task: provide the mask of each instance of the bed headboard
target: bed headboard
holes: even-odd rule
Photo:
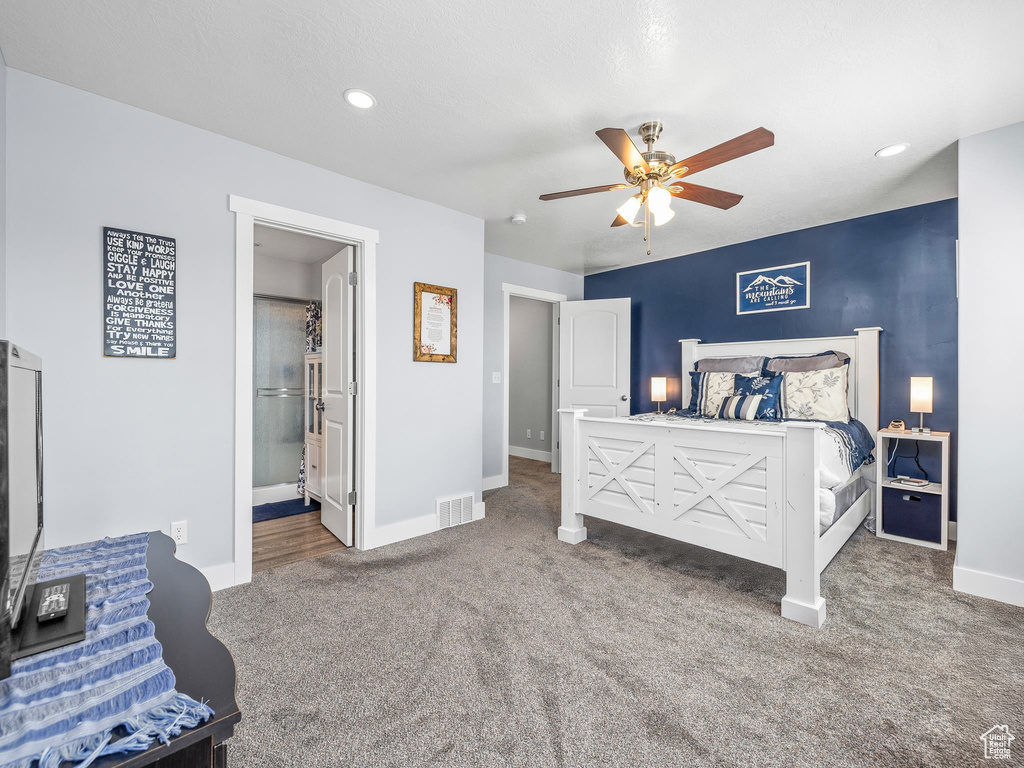
[[[848,354],[850,359],[848,400],[853,416],[864,424],[874,437],[878,429],[879,389],[879,341],[880,327],[855,328],[855,335],[845,336],[701,344],[699,339],[680,339],[681,349],[683,392],[688,392],[687,375],[700,359],[754,355],[774,356],[807,355],[833,350]]]

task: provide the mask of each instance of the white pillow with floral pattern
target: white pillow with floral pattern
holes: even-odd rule
[[[849,423],[848,388],[848,378],[849,364],[836,368],[823,370],[782,373],[781,403],[783,419],[831,421]]]

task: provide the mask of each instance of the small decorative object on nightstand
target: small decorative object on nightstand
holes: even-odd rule
[[[667,377],[651,377],[651,401],[657,403],[658,412],[661,412],[661,403],[666,401],[667,397]]]
[[[888,428],[879,430],[877,442],[876,537],[904,542],[931,548],[946,550],[948,545],[949,506],[949,479],[950,433],[937,431],[921,432],[916,429],[910,431]],[[889,475],[890,443],[901,440],[939,443],[941,448],[941,479],[924,481],[920,479]],[[905,511],[920,515],[937,514],[940,524],[939,541],[933,541],[894,534],[885,532],[885,508],[887,502],[894,507],[898,506]]]
[[[910,411],[920,413],[920,426],[912,429],[914,433],[930,434],[930,427],[924,427],[923,418],[924,413],[931,414],[933,409],[933,377],[911,377]]]

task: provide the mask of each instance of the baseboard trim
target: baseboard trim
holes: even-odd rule
[[[479,520],[485,518],[485,502],[482,501],[474,503],[473,512],[473,521]]]
[[[212,591],[217,591],[231,587],[235,585],[235,565],[233,561],[199,569],[209,584]]]
[[[1024,581],[963,567],[955,564],[953,570],[953,590],[1017,606],[1024,607]]]
[[[509,456],[517,456],[517,457],[550,463],[552,459],[551,451],[544,451],[536,449],[526,448],[509,445]]]
[[[488,491],[507,486],[501,474],[489,477],[484,477],[482,481],[482,491]]]
[[[256,506],[269,503],[274,503],[299,498],[303,498],[297,494],[297,483],[285,483],[279,485],[260,487],[252,489],[252,505]]]
[[[432,513],[415,518],[386,525],[375,528],[369,538],[371,544],[364,549],[373,549],[431,533],[437,530],[437,515]]]

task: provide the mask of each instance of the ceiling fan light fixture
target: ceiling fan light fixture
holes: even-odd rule
[[[652,211],[654,222],[654,226],[661,226],[665,224],[675,216],[675,212],[670,208],[659,211]]]
[[[638,194],[632,196],[623,203],[617,210],[618,215],[632,225],[641,206],[641,196]]]
[[[647,204],[650,211],[654,218],[654,222],[655,226],[660,226],[669,221],[673,218],[675,214],[670,205],[672,197],[670,193],[662,187],[657,185],[652,187],[648,193],[647,200]]]

